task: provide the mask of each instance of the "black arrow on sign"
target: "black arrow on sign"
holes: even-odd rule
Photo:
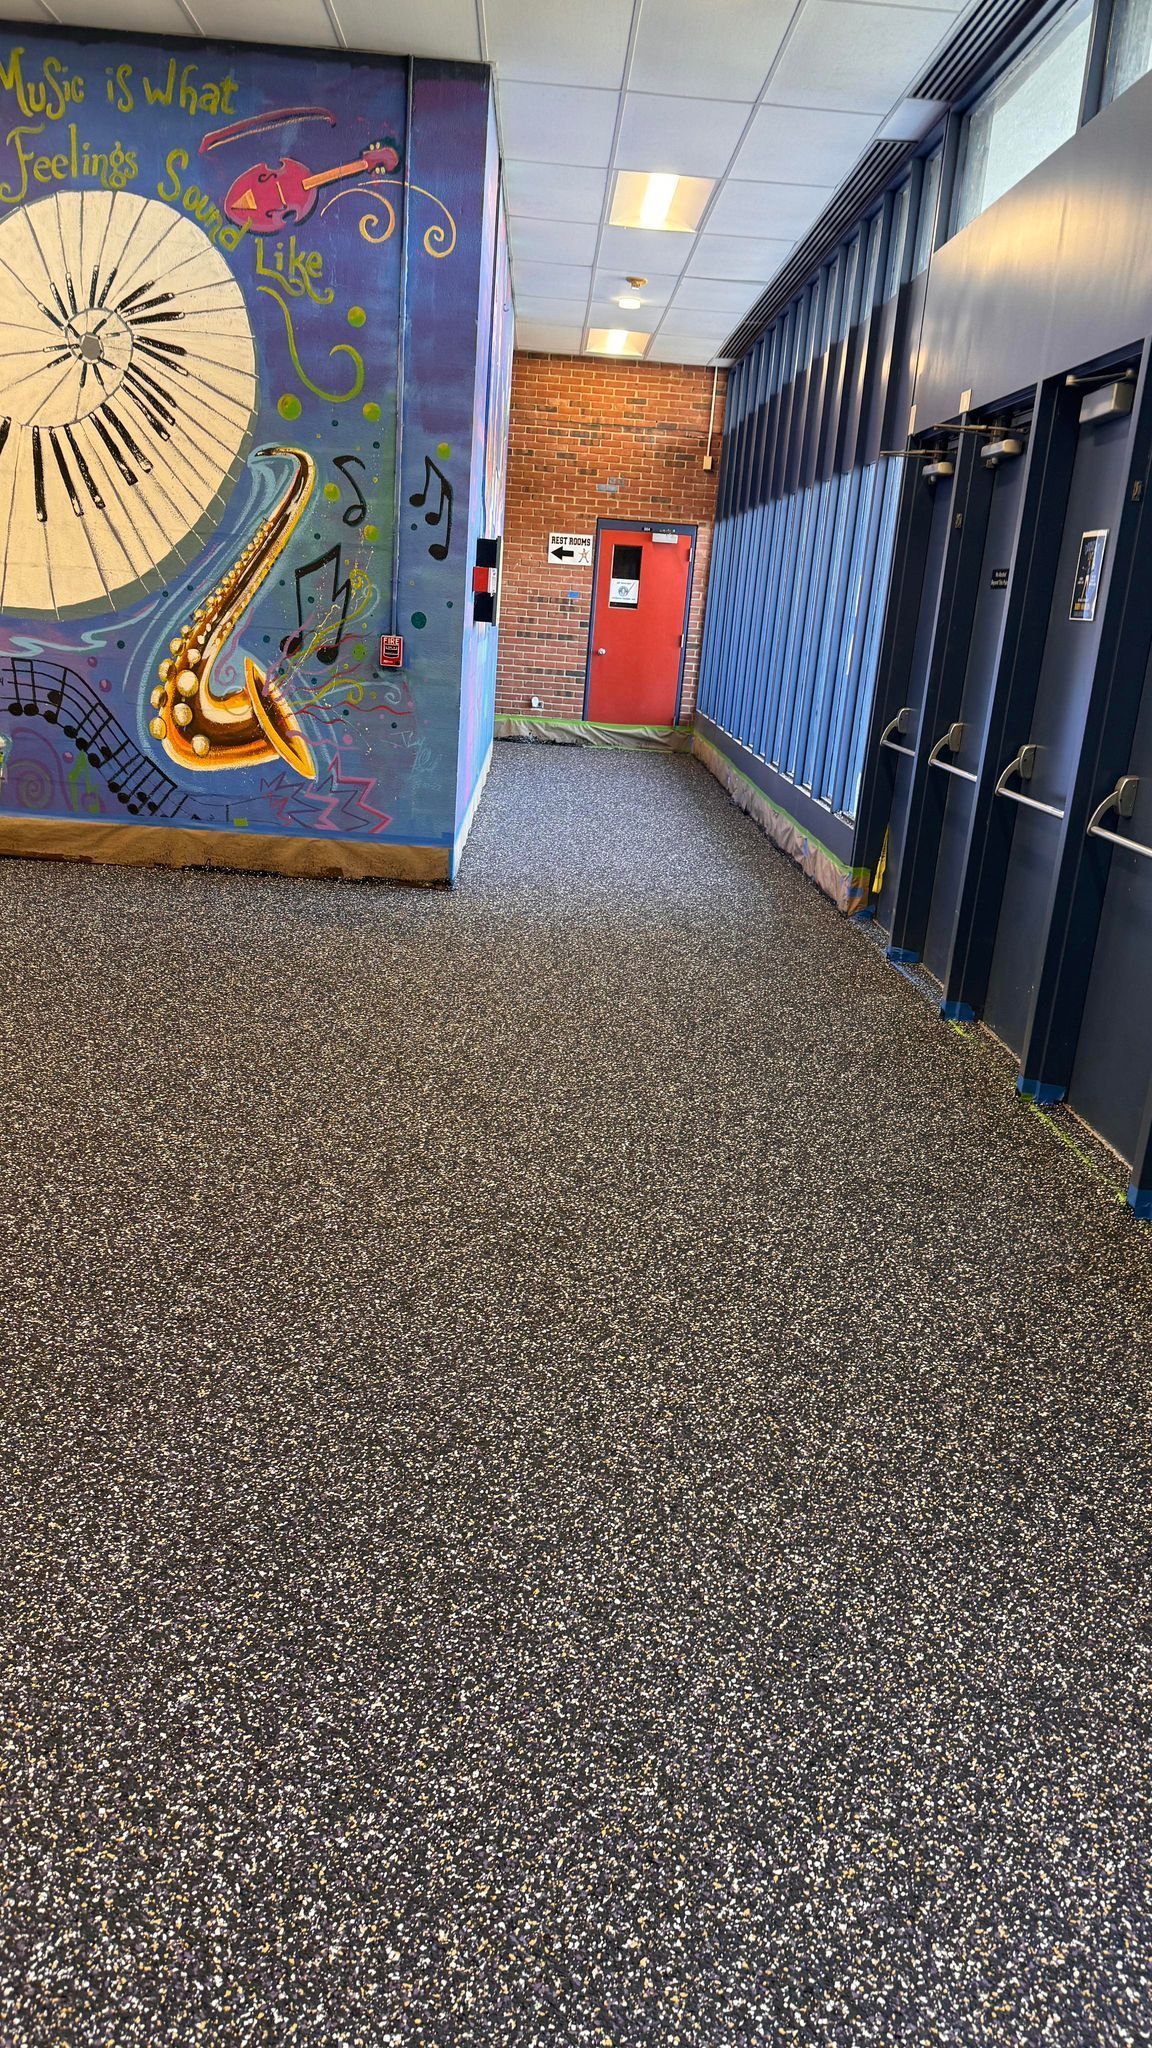
[[[550,552],[552,558],[562,560],[575,558],[577,550],[560,547],[553,548]]]

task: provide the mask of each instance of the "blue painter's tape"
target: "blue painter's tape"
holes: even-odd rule
[[[889,946],[886,950],[886,957],[895,964],[913,964],[918,962],[920,958],[919,952],[914,950]]]
[[[972,1006],[962,1001],[950,1000],[942,1003],[940,1007],[940,1014],[946,1021],[963,1022],[975,1021],[975,1012]]]
[[[1033,1101],[1040,1105],[1056,1103],[1064,1099],[1067,1090],[1062,1085],[1045,1083],[1022,1076],[1017,1077],[1016,1086],[1017,1092],[1023,1097]]]
[[[1142,1189],[1133,1184],[1127,1189],[1127,1204],[1140,1220],[1152,1221],[1152,1188]]]

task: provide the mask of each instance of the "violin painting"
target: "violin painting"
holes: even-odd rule
[[[369,145],[359,159],[319,172],[311,172],[304,163],[284,157],[275,168],[261,162],[232,181],[222,208],[229,221],[258,235],[273,234],[306,220],[316,204],[319,191],[332,182],[379,170],[394,172],[400,163],[399,151],[392,139]]]

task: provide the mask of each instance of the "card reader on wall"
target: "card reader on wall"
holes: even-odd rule
[[[477,623],[493,623],[496,615],[500,543],[498,538],[477,538],[475,560],[472,575],[473,607],[473,620]]]

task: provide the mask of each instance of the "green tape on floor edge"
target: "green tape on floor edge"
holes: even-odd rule
[[[693,733],[692,752],[779,848],[790,856],[844,914],[853,914],[867,906],[870,890],[869,870],[849,867],[790,814],[772,800],[718,748],[698,733]]]

